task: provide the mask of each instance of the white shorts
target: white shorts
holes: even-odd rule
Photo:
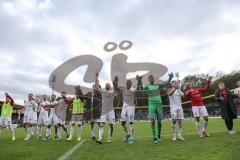
[[[121,121],[135,122],[134,121],[135,110],[134,106],[129,106],[126,104],[124,104],[121,114]]]
[[[176,120],[183,120],[184,119],[184,115],[183,110],[184,109],[181,108],[177,109],[171,110],[171,119]]]
[[[194,117],[204,117],[207,116],[205,117],[209,116],[207,110],[205,106],[192,106],[192,110]]]
[[[71,120],[71,124],[73,124],[82,125],[83,123],[83,114],[79,115],[72,115]]]
[[[33,112],[33,118],[31,124],[38,124],[37,112]]]
[[[98,121],[98,122],[102,122],[103,123],[108,122],[110,124],[115,124],[115,115],[114,110],[111,111],[102,115],[101,116],[99,120]]]
[[[32,124],[33,120],[33,113],[31,112],[25,112],[24,114],[23,123],[28,123]]]
[[[57,125],[58,121],[58,119],[56,115],[54,114],[50,114],[50,116],[48,118],[48,125]]]
[[[12,121],[11,117],[0,117],[0,126],[4,127],[12,125]]]
[[[44,126],[48,125],[48,115],[46,114],[40,114],[38,120],[38,125],[46,125]]]
[[[57,124],[60,124],[65,125],[65,120],[63,120],[59,118],[56,116],[57,122]]]

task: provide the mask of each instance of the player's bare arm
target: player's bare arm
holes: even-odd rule
[[[138,76],[137,74],[136,78],[137,82],[137,90],[141,90],[142,88],[142,80],[143,76]]]
[[[167,86],[169,86],[171,81],[174,76],[173,73],[169,73],[171,74],[168,74],[168,78],[169,77],[167,81],[162,84],[159,84],[159,89],[163,88]]]
[[[177,87],[173,87],[175,88],[169,88],[167,92],[168,95],[171,96],[172,96],[175,91],[176,91]]]
[[[98,92],[100,88],[99,87],[99,75],[100,74],[96,73],[95,78],[95,88]]]
[[[115,76],[113,81],[113,85],[114,91],[118,94],[122,94],[123,90],[123,87],[119,87],[118,84],[118,76]]]

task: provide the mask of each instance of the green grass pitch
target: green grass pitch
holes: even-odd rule
[[[240,160],[240,120],[234,120],[234,127],[237,132],[235,135],[227,135],[226,128],[222,119],[210,119],[208,129],[211,137],[205,138],[199,138],[196,133],[195,124],[194,120],[185,120],[183,123],[183,130],[185,141],[183,142],[175,141],[174,143],[171,139],[171,121],[167,121],[163,122],[162,137],[163,141],[158,144],[153,144],[151,136],[150,124],[146,122],[138,122],[135,126],[135,143],[131,145],[124,142],[123,141],[124,134],[120,124],[116,124],[114,127],[113,141],[109,144],[105,142],[101,145],[95,143],[90,141],[90,125],[84,124],[82,139],[88,140],[80,146],[68,159],[75,160],[81,159],[84,160],[136,160],[157,160],[161,159],[166,160]],[[16,141],[12,142],[11,137],[8,133],[9,131],[5,129],[2,132],[0,136],[0,160],[52,160],[57,159],[62,155],[73,147],[78,143],[76,140],[76,134],[72,142],[50,140],[46,141],[36,140],[35,138],[28,141],[23,141],[24,137],[24,129],[18,128],[16,131]],[[105,136],[107,139],[108,127],[106,124]],[[74,132],[77,134],[77,127]]]

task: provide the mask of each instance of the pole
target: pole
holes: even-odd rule
[[[55,90],[54,86],[55,88],[54,84],[56,81],[56,75],[53,75],[52,78],[53,87],[52,88],[52,95],[54,95],[54,88]]]

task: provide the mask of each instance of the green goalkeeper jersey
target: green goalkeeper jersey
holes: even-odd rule
[[[10,102],[6,103],[5,101],[2,106],[1,115],[3,117],[11,117],[12,115],[13,108],[12,107]]]
[[[84,112],[84,103],[80,100],[82,99],[78,99],[76,97],[73,101],[73,108],[72,113],[75,114],[83,114]]]
[[[169,84],[169,79],[168,81],[162,84],[151,84],[143,85],[141,89],[144,90],[146,90],[148,94],[148,103],[150,104],[154,103],[155,104],[157,103],[162,104],[162,100],[160,94],[160,89],[164,87]]]

